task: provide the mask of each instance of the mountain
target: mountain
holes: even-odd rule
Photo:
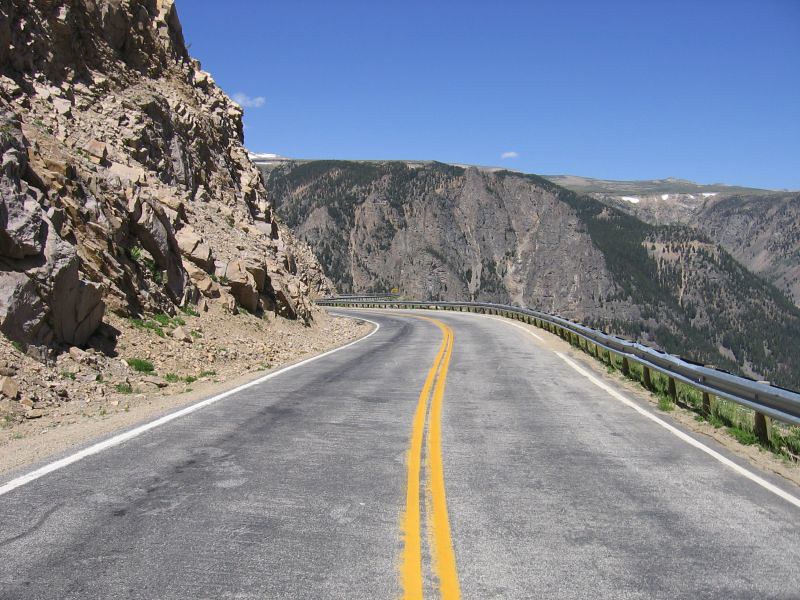
[[[543,175],[542,177],[565,188],[584,194],[628,195],[632,196],[673,194],[680,195],[749,194],[769,194],[772,190],[722,184],[700,184],[687,180],[676,178],[668,178],[656,180],[607,180],[570,175]]]
[[[312,318],[311,296],[331,290],[310,250],[276,218],[266,198],[262,177],[243,147],[242,109],[227,97],[187,51],[172,0],[119,1],[115,0],[10,0],[0,5],[0,220],[0,330],[21,347],[40,348],[44,353],[56,346],[86,343],[104,320],[107,309],[125,317],[151,313],[174,313],[178,306],[221,302],[234,311],[240,306],[251,311],[270,310],[290,318]]]
[[[703,234],[689,227],[652,225],[590,197],[566,189],[538,176],[425,162],[283,161],[260,165],[266,179],[268,198],[300,239],[309,242],[326,271],[342,292],[383,292],[397,286],[405,296],[440,299],[468,299],[509,302],[548,311],[650,343],[694,359],[800,388],[800,310],[775,288],[747,271],[726,251]]]
[[[653,224],[675,224],[688,225],[698,229],[722,246],[747,268],[765,279],[792,298],[796,305],[800,305],[800,198],[800,192],[784,192],[720,185],[702,185],[682,180],[671,179],[651,181],[611,181],[569,176],[547,176],[549,180],[580,193],[587,193],[605,203]]]

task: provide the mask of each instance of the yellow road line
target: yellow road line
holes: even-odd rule
[[[421,553],[420,480],[421,461],[424,431],[428,400],[435,377],[448,343],[448,336],[444,335],[437,355],[430,369],[420,394],[412,425],[412,431],[408,456],[406,506],[403,522],[404,546],[402,558],[401,575],[404,598],[411,600],[423,599],[423,589]]]
[[[428,460],[427,481],[432,512],[429,524],[432,532],[433,542],[434,570],[439,580],[440,597],[444,600],[455,600],[460,598],[460,589],[451,535],[447,506],[441,443],[441,414],[448,370],[453,348],[454,336],[451,328],[445,325],[449,339],[448,347],[441,365],[441,369],[434,389],[430,412],[427,442],[427,456]]]
[[[404,548],[402,557],[401,574],[404,598],[417,600],[423,598],[423,584],[421,551],[420,478],[422,451],[429,397],[432,393],[430,414],[428,418],[427,455],[427,496],[429,508],[428,525],[432,544],[433,570],[439,581],[440,596],[447,600],[460,598],[460,591],[447,509],[441,443],[441,416],[448,369],[453,347],[454,337],[452,329],[441,321],[424,317],[417,317],[435,323],[442,332],[443,336],[438,352],[425,380],[414,415],[408,458],[406,508],[403,519]]]

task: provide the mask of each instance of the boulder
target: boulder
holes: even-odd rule
[[[253,260],[248,260],[245,264],[245,270],[252,275],[256,285],[256,289],[261,293],[265,291],[267,280],[267,270],[263,263]]]
[[[0,330],[5,336],[14,341],[26,344],[51,344],[53,337],[53,333],[46,320],[48,310],[38,294],[35,281],[24,273],[11,271],[0,272]]]
[[[188,332],[184,328],[179,326],[174,329],[171,333],[172,337],[177,340],[190,343],[192,342],[192,338]]]
[[[220,300],[224,309],[232,314],[238,314],[236,299],[230,294],[226,290],[221,290],[220,295]]]
[[[42,193],[29,185],[23,178],[28,165],[25,139],[16,116],[10,113],[1,113],[0,119],[0,255],[15,259],[38,255],[42,250],[46,233],[42,215],[41,203]]]
[[[185,226],[175,233],[175,235],[178,246],[182,255],[187,259],[205,271],[211,273],[214,269],[214,260],[213,253],[209,245],[205,243],[202,237],[198,235],[191,226]]]
[[[19,394],[19,385],[12,377],[4,376],[0,378],[0,393],[7,398],[13,400],[17,398]]]
[[[259,292],[254,278],[247,269],[244,263],[241,260],[237,259],[228,263],[225,274],[231,289],[231,293],[242,307],[251,312],[258,310],[259,302]]]
[[[208,273],[189,262],[184,262],[184,268],[188,275],[190,280],[203,296],[212,298],[219,297],[220,291],[220,287],[211,277]]]
[[[0,179],[0,255],[15,259],[38,255],[42,252],[46,233],[46,226],[42,216],[42,212],[38,193],[23,182],[15,182],[3,175]]]
[[[90,156],[90,160],[96,164],[102,164],[106,162],[107,158],[107,145],[104,143],[97,140],[91,140],[85,145],[85,150]]]
[[[79,271],[79,260],[75,247],[62,239],[53,231],[48,236],[44,252],[45,262],[41,267],[27,271],[37,280],[43,300],[50,309],[48,319],[56,341],[78,346],[84,345],[100,324],[105,310],[105,305],[102,299],[103,288],[98,284],[82,280]]]
[[[183,295],[183,290],[185,283],[185,275],[179,253],[179,248],[170,223],[163,211],[148,202],[136,200],[134,204],[131,218],[135,234],[142,245],[152,256],[158,267],[165,270],[167,275],[166,287],[174,301],[180,301]]]

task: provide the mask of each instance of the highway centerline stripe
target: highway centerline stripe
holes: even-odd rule
[[[427,477],[426,482],[428,506],[427,521],[430,537],[433,571],[439,582],[439,590],[441,598],[452,599],[461,598],[447,509],[441,443],[441,414],[448,370],[453,348],[454,336],[452,329],[441,321],[421,316],[416,317],[433,323],[440,329],[443,335],[439,350],[429,371],[418,400],[412,425],[412,431],[408,456],[406,506],[403,521],[404,544],[401,568],[401,576],[404,598],[417,600],[423,597],[420,476],[422,465],[422,451],[427,419]]]
[[[448,516],[441,443],[441,415],[447,375],[454,342],[453,330],[445,324],[448,336],[448,346],[435,387],[431,404],[427,442],[429,467],[427,471],[430,502],[432,509],[429,524],[432,530],[433,540],[434,572],[438,575],[441,599],[454,600],[460,598],[460,590]]]
[[[407,462],[407,480],[406,505],[402,526],[404,543],[401,568],[401,576],[405,599],[412,600],[423,599],[423,587],[421,549],[420,482],[420,474],[422,463],[422,449],[428,401],[438,369],[446,350],[449,336],[443,331],[443,337],[438,352],[428,373],[419,397],[412,424],[412,431]]]

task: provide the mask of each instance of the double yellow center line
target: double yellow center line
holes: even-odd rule
[[[408,458],[406,506],[402,525],[404,543],[401,568],[401,577],[404,599],[423,599],[422,539],[421,530],[421,481],[423,443],[426,439],[426,512],[429,535],[429,545],[433,561],[433,571],[438,580],[440,597],[447,600],[460,598],[460,590],[447,509],[441,442],[441,417],[447,374],[452,353],[454,336],[451,328],[439,320],[421,317],[437,325],[442,332],[443,338],[434,362],[429,371],[420,394],[413,420]],[[424,435],[427,421],[427,437]]]

